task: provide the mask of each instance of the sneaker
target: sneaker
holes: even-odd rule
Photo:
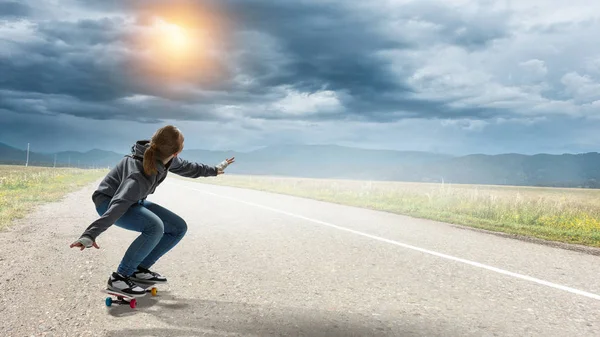
[[[136,282],[143,283],[166,283],[167,279],[159,274],[159,273],[151,271],[147,269],[140,267],[138,267],[136,271],[132,274],[131,279]]]
[[[108,281],[108,285],[107,289],[113,291],[129,296],[138,297],[142,297],[146,295],[146,290],[138,286],[128,277],[123,276],[117,272],[113,272]]]

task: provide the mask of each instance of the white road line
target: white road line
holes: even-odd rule
[[[235,198],[222,195],[183,185],[177,184],[176,185],[199,192],[212,195],[244,204],[260,208],[304,220],[351,233],[379,241],[417,251],[450,260],[456,261],[476,267],[485,269],[506,275],[536,283],[565,291],[600,301],[600,295],[561,285],[524,275],[512,272],[491,266],[476,262],[452,256],[403,243],[369,234],[340,226],[323,221],[296,214],[285,211]]]

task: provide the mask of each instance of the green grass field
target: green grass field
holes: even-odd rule
[[[348,205],[384,211],[474,227],[494,231],[515,234],[561,242],[578,244],[600,248],[600,190],[470,185],[459,185],[416,183],[307,179],[228,175],[224,175],[217,178],[199,179],[198,182],[247,188],[297,196]]]
[[[0,229],[6,227],[13,220],[22,217],[34,207],[41,203],[59,200],[64,195],[100,178],[108,171],[106,169],[94,170],[89,170],[69,168],[56,168],[13,166],[7,165],[0,165]]]

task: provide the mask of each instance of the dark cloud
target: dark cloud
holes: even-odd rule
[[[109,45],[119,43],[124,37],[123,27],[125,26],[125,20],[122,18],[104,18],[96,20],[85,19],[74,22],[42,22],[37,25],[37,33],[41,34],[48,44],[55,45],[59,43],[63,43],[74,48],[81,47],[92,47]],[[49,45],[45,45],[47,50]]]
[[[387,68],[388,65],[373,53],[389,49],[407,48],[409,44],[398,37],[392,39],[380,35],[373,24],[374,16],[353,16],[342,8],[329,4],[255,1],[230,1],[230,7],[236,7],[235,21],[239,30],[256,30],[273,38],[285,57],[287,66],[271,74],[264,83],[270,85],[292,84],[301,89],[314,92],[326,85],[330,90],[346,90],[351,94],[366,90],[386,91],[402,89],[401,85],[391,78]],[[255,69],[248,69],[251,75],[258,76],[265,75],[260,65]],[[247,41],[244,46],[250,50],[256,41]]]
[[[24,4],[14,1],[0,1],[0,18],[20,18],[28,16],[31,12],[31,8]]]
[[[383,52],[417,50],[422,44],[447,43],[470,49],[482,48],[494,40],[507,36],[507,13],[482,10],[467,15],[447,5],[431,2],[412,2],[393,11],[378,10],[374,7],[360,11],[343,2],[240,0],[210,1],[202,3],[187,1],[106,1],[102,2],[77,0],[84,9],[101,11],[107,18],[72,21],[52,21],[36,23],[34,34],[40,38],[27,42],[14,42],[20,50],[20,57],[0,57],[0,91],[0,107],[12,111],[43,114],[62,113],[97,119],[122,119],[154,122],[163,118],[209,120],[235,118],[242,115],[267,119],[323,120],[347,119],[386,122],[407,118],[464,117],[486,118],[509,113],[505,110],[482,107],[451,108],[451,98],[421,98],[407,80],[414,72],[416,64],[382,56]],[[174,77],[162,71],[164,59],[149,61],[141,49],[140,39],[148,14],[159,10],[166,16],[180,15],[184,11],[191,25],[203,21],[218,42],[213,54],[205,53]],[[279,111],[271,105],[286,97],[281,87],[288,87],[300,93],[313,93],[328,89],[337,93],[341,109],[335,111],[290,114]],[[391,30],[385,23],[416,21],[429,23],[437,28],[416,37]],[[237,105],[239,115],[221,115],[219,107]],[[137,95],[154,96],[160,98],[129,101],[125,99]],[[23,99],[7,98],[7,92],[21,92]],[[44,95],[34,105],[28,95],[33,93]]]
[[[380,111],[383,98],[386,94],[394,93],[400,97],[410,89],[395,77],[389,70],[389,63],[375,54],[383,50],[408,48],[410,44],[399,37],[391,38],[382,36],[373,23],[378,19],[369,14],[357,16],[350,13],[342,6],[336,6],[330,3],[306,2],[270,2],[254,0],[252,1],[228,1],[229,8],[235,8],[236,29],[243,31],[257,31],[271,38],[284,61],[276,68],[270,68],[268,55],[245,54],[246,58],[241,61],[242,68],[249,76],[258,80],[257,85],[264,87],[274,87],[284,85],[290,85],[303,92],[313,92],[323,89],[336,91],[344,93],[347,100],[343,102],[348,109],[347,113],[362,114],[374,112],[373,105]],[[254,44],[260,44],[262,41],[240,41],[247,50],[252,50]],[[366,105],[368,109],[362,109],[360,105]]]
[[[191,106],[180,103],[152,98],[136,98],[128,100],[122,100],[101,104],[97,102],[89,102],[78,100],[72,97],[57,95],[48,95],[0,91],[0,111],[15,112],[22,114],[45,115],[47,116],[65,114],[77,117],[98,120],[114,120],[135,121],[145,123],[157,123],[165,119],[180,120],[192,120],[213,121],[223,119],[209,106],[196,105]]]
[[[423,41],[409,39],[400,34],[382,31],[380,23],[395,19],[408,20],[420,19],[440,26],[435,43],[445,42],[472,48],[481,48],[492,40],[507,36],[507,14],[496,15],[480,12],[478,19],[474,20],[444,5],[415,3],[399,8],[395,14],[378,11],[356,13],[339,3],[301,2],[233,1],[226,1],[228,8],[236,8],[233,15],[236,31],[257,31],[275,41],[276,53],[283,61],[274,68],[269,62],[279,62],[267,51],[263,54],[255,52],[245,53],[241,63],[241,69],[254,79],[257,87],[267,88],[290,84],[299,91],[314,92],[324,88],[345,94],[341,102],[348,110],[338,114],[316,114],[304,118],[311,119],[350,118],[386,122],[408,117],[426,117],[447,115],[451,118],[469,116],[483,117],[503,112],[499,109],[476,108],[460,110],[447,106],[452,100],[415,99],[415,91],[405,81],[414,70],[408,62],[401,73],[391,71],[392,61],[379,57],[380,53],[390,50],[416,50]],[[251,40],[237,42],[247,50],[251,50],[262,41]],[[271,114],[272,119],[282,115]]]
[[[126,76],[126,63],[123,51],[106,49],[112,41],[116,41],[119,34],[117,28],[122,21],[118,19],[105,19],[98,21],[87,20],[76,22],[49,22],[37,24],[34,32],[40,39],[19,43],[15,47],[19,49],[18,57],[7,57],[0,60],[0,89],[46,94],[71,96],[84,101],[108,101],[128,95],[129,80]]]

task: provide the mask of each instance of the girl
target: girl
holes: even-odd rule
[[[166,282],[166,278],[149,269],[160,258],[180,241],[187,230],[187,224],[182,218],[161,206],[146,200],[147,196],[155,191],[156,187],[164,181],[169,171],[182,176],[193,178],[222,175],[226,167],[234,162],[234,158],[227,159],[217,166],[209,166],[199,163],[189,162],[178,157],[184,146],[184,137],[176,127],[169,125],[158,129],[150,141],[146,140],[137,141],[132,147],[131,154],[126,156],[108,173],[92,196],[97,211],[100,217],[85,230],[79,239],[69,246],[82,249],[94,247],[99,249],[95,239],[113,224],[123,228],[141,233],[128,248],[117,270],[108,279],[108,289],[131,296],[138,297],[146,295],[146,291],[131,281]]]

